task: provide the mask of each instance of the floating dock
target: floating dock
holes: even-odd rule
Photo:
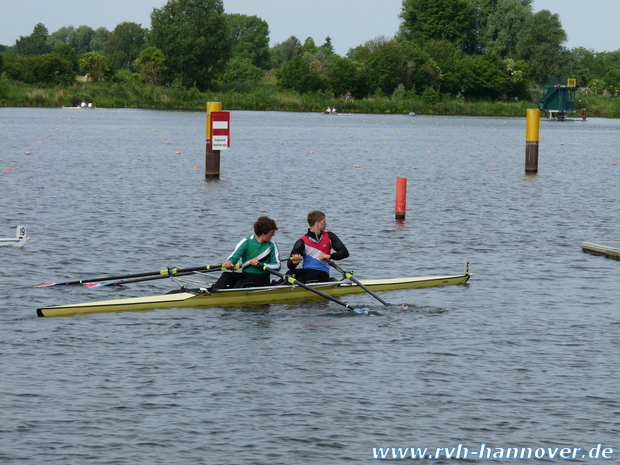
[[[620,260],[620,242],[581,242],[580,246],[584,252],[596,255],[600,255],[618,260]]]

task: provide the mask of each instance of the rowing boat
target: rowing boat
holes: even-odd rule
[[[31,239],[28,237],[26,237],[26,227],[21,225],[16,227],[16,237],[12,238],[0,238],[0,246],[5,246],[22,247]]]
[[[297,285],[275,285],[271,286],[235,289],[222,289],[213,293],[181,292],[155,296],[112,300],[48,307],[36,309],[39,317],[68,316],[82,314],[109,312],[132,311],[173,308],[222,307],[252,305],[262,305],[276,303],[289,303],[325,300],[314,293]],[[473,275],[467,271],[464,275],[386,279],[360,280],[361,283],[373,291],[386,291],[406,289],[417,289],[438,286],[463,284]],[[363,293],[364,289],[348,279],[308,285],[330,296],[338,296]]]
[[[584,253],[585,252],[596,255],[602,255],[606,257],[615,259],[620,260],[620,242],[582,242],[580,245]]]

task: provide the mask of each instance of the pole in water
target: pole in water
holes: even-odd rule
[[[402,177],[398,177],[396,180],[396,191],[395,214],[395,220],[405,220],[406,208],[407,182],[407,178]]]
[[[538,170],[539,132],[540,124],[540,111],[537,109],[527,109],[526,128],[526,143],[525,166],[525,174],[536,174]]]
[[[222,104],[219,102],[208,102],[207,105],[206,139],[206,151],[205,174],[205,179],[219,179],[220,175],[220,150],[212,150],[212,129],[211,112],[221,112],[222,108]]]

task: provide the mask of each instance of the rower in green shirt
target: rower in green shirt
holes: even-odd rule
[[[260,264],[278,272],[281,268],[277,245],[272,239],[277,229],[275,221],[266,216],[261,216],[254,224],[254,234],[243,239],[238,243],[233,251],[223,264],[227,269],[233,269],[239,261],[242,272],[224,272],[209,291],[213,292],[219,289],[266,286],[270,285],[270,272],[254,265]]]

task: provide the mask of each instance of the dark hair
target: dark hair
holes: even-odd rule
[[[270,232],[278,229],[275,221],[266,216],[260,216],[254,224],[254,231],[256,235],[261,236]]]
[[[322,211],[314,210],[316,211],[311,211],[308,215],[307,220],[310,227],[311,227],[316,223],[321,221],[325,219],[325,215]]]

